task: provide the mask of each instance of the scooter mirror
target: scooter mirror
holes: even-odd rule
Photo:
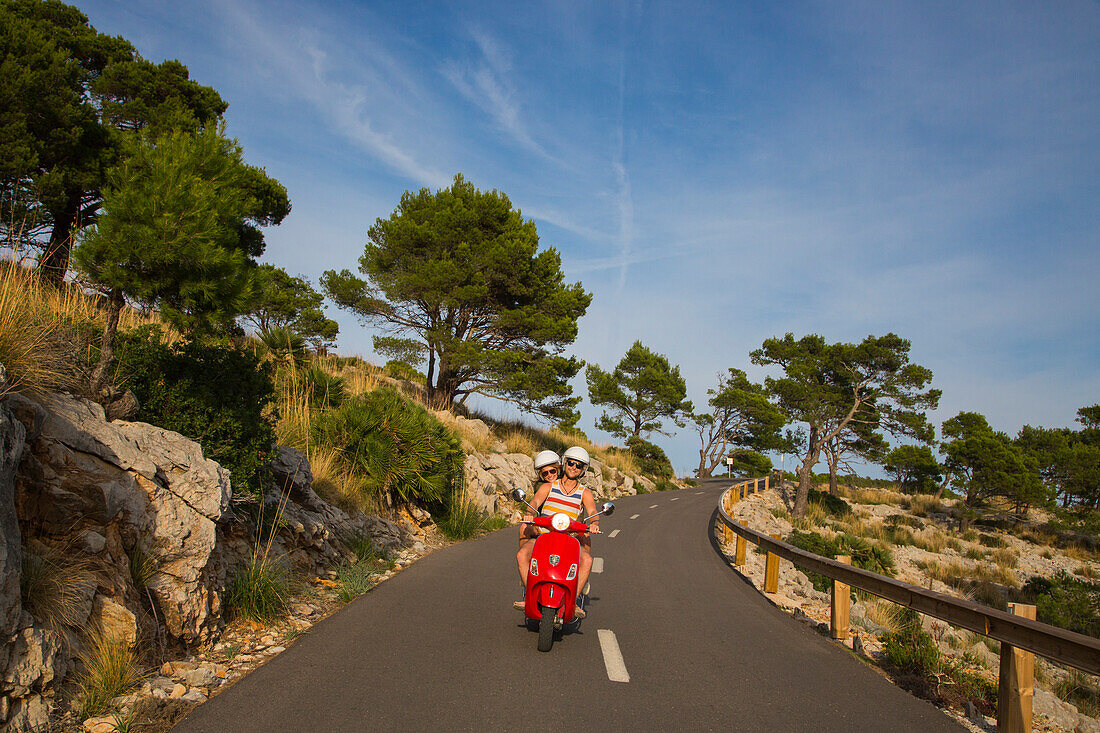
[[[511,495],[514,500],[518,502],[525,502],[526,497],[526,493],[521,489],[517,488],[513,490]]]
[[[606,515],[611,515],[615,508],[614,503],[608,502],[603,504],[602,509],[602,513]]]

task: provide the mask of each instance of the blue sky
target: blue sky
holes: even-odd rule
[[[458,171],[482,189],[501,189],[538,228],[542,244],[560,250],[566,276],[595,294],[573,353],[609,369],[637,339],[679,364],[698,406],[720,371],[737,366],[762,379],[747,354],[769,336],[815,332],[837,342],[894,331],[913,342],[913,360],[932,369],[943,397],[934,422],[974,409],[1011,434],[1022,425],[1071,426],[1078,407],[1100,401],[1100,246],[1100,6],[1095,3],[763,3],[263,2],[247,0],[129,2],[77,1],[99,30],[129,38],[148,59],[178,58],[229,102],[229,133],[242,141],[247,157],[288,186],[294,212],[269,233],[265,260],[315,280],[324,269],[355,268],[371,223],[390,214],[405,189],[444,187]],[[698,437],[689,428],[659,442],[684,474],[696,466]],[[341,324],[340,351],[370,356],[371,333],[347,314],[329,309]],[[584,404],[580,426],[595,438],[598,411]],[[507,408],[489,403],[489,414],[508,415]]]

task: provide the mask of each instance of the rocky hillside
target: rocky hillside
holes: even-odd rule
[[[108,419],[98,404],[64,394],[29,397],[12,393],[0,400],[0,633],[6,641],[0,654],[0,722],[12,731],[38,730],[47,725],[80,725],[87,707],[89,671],[102,638],[122,645],[142,670],[159,669],[162,673],[105,701],[84,728],[103,732],[163,704],[185,705],[204,701],[222,682],[283,648],[279,645],[366,587],[352,588],[340,569],[354,567],[365,555],[386,559],[369,581],[375,583],[441,543],[426,512],[414,506],[402,507],[390,519],[345,511],[322,499],[312,488],[313,474],[302,452],[278,447],[262,509],[235,499],[228,471],[204,456],[198,442],[146,423]],[[482,433],[487,451],[469,450],[465,464],[465,489],[472,502],[486,511],[512,518],[519,514],[507,494],[515,487],[531,490],[534,476],[531,456],[498,450],[505,447],[482,421],[453,418],[468,433]],[[226,608],[232,582],[262,552],[314,589],[289,603],[285,614],[268,624],[232,622]],[[596,461],[585,482],[604,499],[654,488],[650,478],[627,474]]]
[[[849,490],[847,502],[836,498],[812,503],[808,518],[792,520],[789,512],[794,488],[790,485],[749,497],[734,506],[734,518],[759,531],[775,535],[819,554],[831,542],[845,542],[847,554],[863,553],[869,565],[886,562],[888,572],[902,581],[991,605],[1001,605],[1031,577],[1064,577],[1083,584],[1100,577],[1100,558],[1093,552],[1073,544],[1060,548],[1030,541],[1044,536],[1026,528],[1013,533],[987,527],[958,533],[950,500],[940,502],[928,497],[908,497],[888,491]],[[983,690],[995,690],[999,664],[998,645],[993,641],[927,616],[919,616],[919,630],[938,647],[938,681],[918,688],[951,711],[963,724],[976,731],[995,731],[994,709],[980,699]],[[1034,730],[1100,733],[1095,700],[1095,683],[1037,657]],[[852,649],[897,675],[884,654],[885,640],[900,631],[906,620],[899,607],[872,596],[858,597],[850,611],[852,637],[846,642]],[[830,616],[830,598],[824,578],[818,581],[786,561],[780,562],[779,592],[767,596],[773,603],[827,632]],[[763,588],[765,555],[750,550],[740,572],[759,589]],[[723,550],[732,557],[736,548],[730,544]],[[910,674],[907,684],[916,685],[915,675]]]

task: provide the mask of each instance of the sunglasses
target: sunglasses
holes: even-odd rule
[[[568,459],[564,462],[566,466],[577,468],[584,468],[586,464],[574,460]]]
[[[539,473],[541,475],[553,474],[557,474],[559,470],[557,467],[546,467],[541,469]]]

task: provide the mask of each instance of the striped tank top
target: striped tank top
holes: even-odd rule
[[[551,485],[551,489],[540,511],[541,516],[551,516],[560,512],[564,512],[573,519],[579,519],[582,513],[582,500],[584,488],[580,483],[572,494],[565,493],[559,479]],[[545,532],[549,530],[541,530]]]

